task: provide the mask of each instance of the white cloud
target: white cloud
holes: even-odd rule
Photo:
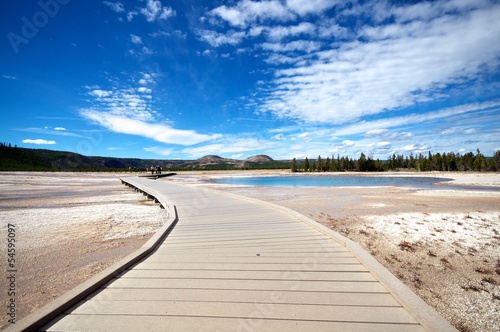
[[[377,145],[379,147],[389,147],[391,146],[391,142],[388,142],[384,141],[382,142],[378,142]]]
[[[21,142],[28,144],[45,145],[53,145],[57,143],[53,140],[37,139],[25,139]]]
[[[273,20],[286,21],[295,18],[295,15],[288,10],[279,0],[261,1],[241,0],[235,7],[228,7],[224,5],[211,10],[209,14],[214,17],[220,18],[233,26],[244,27],[251,23],[265,21],[273,19]]]
[[[112,91],[108,91],[99,89],[95,89],[91,91],[90,92],[89,94],[95,97],[100,98],[104,98],[110,96],[112,93]]]
[[[128,12],[127,13],[127,19],[130,23],[133,19],[133,18],[139,14],[137,11],[133,10]]]
[[[301,16],[304,16],[308,14],[319,14],[324,11],[331,8],[335,5],[341,1],[334,0],[286,0],[286,4],[289,9]]]
[[[142,44],[142,38],[139,36],[132,34],[130,34],[132,43],[137,44]]]
[[[168,18],[176,15],[176,13],[172,8],[168,7],[164,7],[159,17],[161,19],[166,19]]]
[[[167,37],[171,36],[171,34],[163,30],[161,30],[148,34],[152,37]]]
[[[2,75],[2,77],[6,79],[17,80],[17,77],[13,76],[6,75]]]
[[[152,89],[144,87],[145,86],[142,86],[138,88],[137,91],[141,93],[143,93],[150,94],[152,91]]]
[[[293,26],[279,26],[266,28],[262,28],[262,30],[265,30],[268,38],[273,41],[278,41],[285,38],[303,35],[315,35],[316,26],[309,22],[304,22]]]
[[[175,16],[175,11],[171,7],[167,7],[162,5],[161,1],[153,0],[148,0],[145,8],[142,8],[140,11],[146,18],[148,22],[154,22],[157,18],[162,19],[166,19],[170,17]]]
[[[308,53],[319,50],[321,47],[321,43],[316,41],[302,40],[295,40],[297,41],[292,41],[288,43],[275,43],[267,42],[262,44],[261,47],[265,50],[276,52],[289,52],[300,51]]]
[[[34,133],[46,135],[64,136],[69,137],[84,137],[83,135],[74,133],[59,129],[55,128],[52,131],[49,127],[39,128],[35,128],[32,127],[28,128],[16,129],[21,131]]]
[[[472,134],[474,134],[478,132],[477,128],[473,128],[469,129],[463,130],[463,134],[467,135]]]
[[[344,140],[342,143],[342,145],[346,147],[350,147],[355,145],[355,142],[354,142],[350,140]]]
[[[152,121],[158,113],[151,108],[151,89],[141,86],[137,88],[129,87],[119,89],[115,88],[111,90],[103,90],[99,88],[89,91],[89,95],[95,99],[92,102],[94,107],[97,109],[103,110],[113,115],[126,117],[143,121]],[[150,77],[150,74],[146,74],[142,77]]]
[[[384,135],[389,131],[386,129],[373,129],[375,130],[370,130],[367,132],[366,133],[367,136],[379,136]]]
[[[261,22],[267,22],[273,20],[284,22],[297,19],[297,15],[303,16],[310,14],[320,14],[326,10],[333,7],[338,1],[326,0],[289,0],[284,3],[277,0],[259,1],[243,0],[238,2],[235,6],[229,6],[223,5],[211,10],[208,14],[212,17],[221,19],[231,25],[236,27],[245,28],[254,23]]]
[[[145,46],[143,46],[141,50],[142,54],[146,55],[150,55],[154,53],[151,49]]]
[[[460,84],[466,79],[472,80],[488,68],[496,68],[499,63],[500,45],[497,31],[500,31],[500,6],[496,5],[486,9],[479,9],[464,13],[450,13],[426,21],[418,20],[409,22],[378,26],[367,26],[359,29],[358,36],[364,38],[364,43],[354,39],[316,53],[318,59],[296,64],[294,67],[277,71],[274,92],[264,99],[262,110],[270,111],[279,116],[314,122],[344,123],[368,116],[412,105],[419,102],[432,100],[450,84]],[[292,47],[285,44],[267,43],[262,46],[269,51],[278,52],[300,49],[299,45]],[[320,46],[317,41],[310,40],[308,45],[303,43],[303,50],[317,51]]]
[[[420,144],[416,143],[418,144],[410,144],[398,149],[398,154],[402,154],[406,155],[411,153],[416,154],[420,153],[424,154],[429,152],[431,150],[431,146],[427,144]]]
[[[211,46],[216,47],[227,44],[233,45],[233,46],[238,44],[242,41],[245,36],[245,32],[229,31],[225,33],[219,33],[215,31],[199,29],[195,32],[201,40],[208,42]]]
[[[379,137],[385,139],[397,140],[401,140],[406,139],[412,137],[412,133],[408,132],[399,132],[391,131],[387,129],[374,129],[367,131],[365,134],[366,137]]]
[[[154,84],[155,82],[154,75],[149,73],[142,73],[142,77],[138,82],[139,84],[144,86],[145,85]]]
[[[271,64],[293,64],[298,62],[300,58],[301,57],[295,56],[289,56],[281,54],[270,54],[264,61]]]
[[[212,55],[212,51],[207,49],[207,50],[202,51],[204,52],[199,52],[198,50],[197,55],[202,56],[208,56]]]
[[[212,144],[205,145],[197,147],[183,149],[184,153],[194,158],[198,158],[202,156],[215,154],[216,155],[233,154],[264,149],[270,146],[268,142],[261,140],[253,138],[232,137],[230,138],[226,138],[219,142]]]
[[[104,4],[111,8],[114,12],[119,13],[125,12],[125,10],[123,5],[121,2],[117,2],[103,1]]]
[[[476,128],[462,129],[464,128],[451,128],[449,129],[444,130],[440,133],[443,135],[455,135],[453,134],[465,135],[474,134],[478,132],[478,129]]]
[[[341,26],[333,19],[323,19],[318,22],[317,27],[318,33],[318,37],[329,39],[327,38],[344,39],[350,37],[354,37],[354,33],[349,31],[346,27]]]
[[[191,145],[219,138],[220,134],[206,135],[197,133],[191,130],[180,130],[164,124],[147,122],[125,116],[91,110],[81,110],[80,113],[83,117],[111,131],[118,133],[134,135],[149,138],[161,143],[183,145]]]
[[[59,131],[66,131],[66,128],[62,127],[55,127],[54,130]]]
[[[500,106],[500,99],[481,103],[472,103],[446,108],[431,112],[419,114],[411,114],[403,116],[399,116],[370,121],[363,121],[355,124],[342,127],[336,130],[335,134],[340,136],[357,134],[370,132],[374,127],[380,130],[388,128],[398,127],[404,125],[414,124],[452,117],[457,115],[491,109],[498,109]]]

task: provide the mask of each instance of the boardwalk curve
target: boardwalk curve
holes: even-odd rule
[[[147,257],[128,262],[120,271],[85,294],[80,302],[60,310],[60,315],[44,323],[43,329],[50,331],[108,331],[112,330],[131,331],[346,331],[456,331],[452,326],[357,245],[344,237],[291,210],[256,200],[192,186],[176,184],[166,181],[130,177],[122,181],[168,206],[176,205],[178,221],[172,223],[167,239],[163,239],[161,234],[157,236],[158,246]]]

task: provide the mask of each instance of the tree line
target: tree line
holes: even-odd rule
[[[307,157],[302,160],[293,159],[291,163],[291,172],[339,172],[348,171],[371,172],[393,171],[397,170],[425,172],[426,171],[474,171],[481,172],[485,171],[496,172],[500,171],[500,150],[496,151],[493,157],[485,157],[478,148],[475,154],[471,152],[465,154],[453,153],[433,153],[415,155],[411,154],[408,156],[392,154],[387,160],[382,161],[376,158],[376,160],[362,152],[359,158],[355,159],[339,155],[330,157],[324,159],[320,156],[316,159],[309,160]]]

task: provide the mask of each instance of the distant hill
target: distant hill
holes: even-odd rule
[[[90,157],[70,152],[39,149],[31,149],[2,146],[0,148],[0,171],[106,171],[143,170],[147,169],[153,165],[161,165],[163,169],[175,170],[218,169],[222,170],[231,169],[255,169],[290,168],[290,161],[276,161],[266,155],[259,155],[250,157],[244,160],[231,159],[213,155],[205,156],[196,160],[173,160],[151,159],[125,158],[99,157]]]
[[[246,159],[246,161],[251,162],[262,163],[273,162],[274,160],[270,157],[266,155],[255,155],[257,156],[253,156]]]

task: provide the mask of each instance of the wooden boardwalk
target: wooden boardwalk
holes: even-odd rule
[[[427,306],[419,313],[422,302],[412,303],[416,296],[398,283],[396,292],[389,283],[380,279],[381,274],[375,271],[337,237],[297,213],[253,200],[185,185],[172,184],[167,180],[152,180],[141,178],[131,178],[125,180],[139,189],[176,205],[179,221],[155,252],[128,269],[44,327],[48,331],[313,331],[453,331],[453,327]],[[404,300],[408,291],[410,300]]]

